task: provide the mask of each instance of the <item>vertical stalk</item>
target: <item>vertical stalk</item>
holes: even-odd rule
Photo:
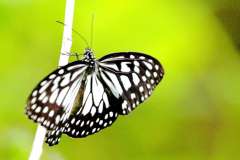
[[[75,0],[66,0],[65,16],[64,23],[67,25],[64,25],[64,29],[62,43],[61,51],[59,61],[58,66],[63,66],[67,64],[68,64],[69,57],[68,54],[61,54],[64,53],[70,53],[72,44],[72,29],[74,10]],[[44,141],[45,136],[47,132],[46,128],[45,128],[39,124],[36,132],[33,144],[31,154],[30,152],[29,160],[39,160],[41,156],[42,152],[42,149]]]
[[[64,29],[62,43],[61,51],[60,55],[59,64],[57,65],[62,66],[68,64],[69,57],[66,53],[70,53],[72,45],[72,28],[74,12],[74,5],[75,1],[73,0],[66,0],[65,20],[64,23]],[[65,53],[65,54],[61,54],[61,53]]]

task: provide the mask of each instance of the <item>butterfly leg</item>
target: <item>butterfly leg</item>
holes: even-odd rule
[[[58,144],[60,140],[60,138],[64,129],[64,127],[57,127],[57,128],[53,130],[49,130],[47,133],[45,142],[48,143],[49,146],[52,146]]]
[[[66,52],[68,53],[60,53],[63,55],[72,56],[76,56],[76,59],[79,60],[80,60],[79,57],[80,54],[76,53],[78,52],[72,53]]]

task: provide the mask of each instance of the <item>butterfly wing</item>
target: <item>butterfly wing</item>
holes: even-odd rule
[[[30,119],[31,119],[45,127],[49,130],[54,129],[60,124],[65,121],[71,112],[72,108],[79,102],[75,98],[81,85],[82,80],[87,66],[84,61],[76,61],[60,68],[56,70],[51,73],[40,82],[35,88],[30,95],[28,99],[26,109],[26,113]]]
[[[51,146],[59,143],[60,137],[62,132],[66,134],[71,137],[78,138],[87,136],[95,133],[111,125],[115,121],[118,116],[118,111],[116,106],[121,105],[120,101],[115,97],[109,89],[107,85],[96,72],[94,72],[86,76],[86,79],[82,82],[84,87],[80,89],[80,92],[83,92],[83,96],[79,97],[81,100],[81,104],[77,108],[76,112],[72,113],[66,122],[55,130],[49,131],[47,137],[46,142]]]
[[[148,55],[142,53],[130,52],[121,52],[117,53],[109,54],[99,59],[99,67],[100,73],[103,79],[111,90],[115,97],[119,98],[119,102],[123,99],[119,107],[121,108],[119,113],[124,115],[130,113],[138,105],[144,101],[149,97],[156,86],[161,80],[163,78],[164,72],[163,68],[159,61],[152,57]]]
[[[72,137],[84,137],[100,131],[100,130],[109,126],[115,121],[118,115],[118,111],[116,107],[114,106],[120,105],[120,104],[117,98],[113,95],[104,81],[98,76],[96,72],[87,77],[85,85],[86,87],[84,93],[82,104],[82,106],[76,113],[76,114],[71,116],[69,120],[65,125],[66,128],[65,133]]]

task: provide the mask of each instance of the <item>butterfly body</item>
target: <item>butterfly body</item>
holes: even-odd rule
[[[133,52],[124,52],[109,54],[97,60],[95,58],[93,53],[90,49],[86,49],[82,60],[78,60],[55,70],[42,80],[35,88],[29,96],[26,109],[26,113],[29,118],[39,123],[48,129],[48,133],[46,136],[46,142],[50,145],[54,145],[58,143],[62,134],[64,133],[74,138],[87,136],[95,133],[111,125],[116,120],[119,115],[127,115],[150,96],[153,90],[163,77],[164,72],[162,67],[158,60],[146,54]]]

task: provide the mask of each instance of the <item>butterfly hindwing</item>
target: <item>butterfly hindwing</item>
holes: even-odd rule
[[[121,103],[112,93],[109,89],[105,82],[103,81],[99,75],[94,72],[90,73],[92,74],[87,75],[85,80],[82,81],[84,87],[79,90],[79,92],[84,92],[81,98],[81,105],[77,106],[77,110],[72,112],[67,121],[63,124],[59,125],[57,129],[49,131],[46,137],[47,137],[46,142],[51,146],[59,143],[60,138],[62,133],[64,133],[71,137],[77,138],[84,137],[95,133],[109,126],[117,119],[119,110],[118,112],[116,105],[117,106],[121,105]]]
[[[105,81],[108,81],[108,84],[112,90],[113,93],[116,93],[116,96],[123,97],[124,100],[121,105],[121,109],[120,114],[127,114],[131,112],[138,105],[151,95],[152,91],[161,80],[163,76],[164,72],[162,67],[158,60],[148,55],[140,53],[132,52],[123,52],[117,53],[109,54],[103,57],[99,60],[100,64],[100,70],[101,74],[105,77]]]
[[[79,109],[75,114],[71,115],[68,121],[65,125],[65,133],[70,136],[73,137],[85,137],[89,135],[93,134],[111,125],[116,119],[118,115],[117,107],[114,107],[119,105],[121,105],[120,104],[117,98],[113,95],[109,89],[106,84],[96,72],[93,73],[87,77],[85,85],[85,89],[83,97],[82,105]]]

